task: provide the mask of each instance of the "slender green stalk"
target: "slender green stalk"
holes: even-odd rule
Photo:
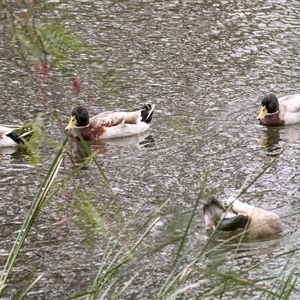
[[[128,288],[133,281],[138,275],[139,274],[138,272],[132,276],[124,285],[121,289],[113,299],[117,299],[116,300],[120,299],[125,290]]]
[[[178,250],[173,264],[173,268],[175,268],[176,265],[180,255],[182,251],[189,232],[192,222],[193,221],[196,214],[197,210],[199,206],[200,200],[202,199],[203,193],[205,189],[207,179],[208,175],[208,172],[206,172],[204,179],[202,183],[200,191],[198,195],[192,211],[192,213],[187,226],[186,227],[180,244]]]
[[[31,282],[31,283],[22,293],[19,298],[19,300],[21,300],[25,298],[27,294],[33,287],[45,274],[43,273],[41,274]]]
[[[117,272],[121,266],[128,262],[130,258],[132,258],[137,247],[141,244],[143,240],[153,227],[161,219],[158,216],[150,225],[147,229],[127,253],[124,254],[120,261],[115,265],[117,258],[121,255],[122,251],[111,257],[112,251],[108,251],[104,263],[101,264],[99,271],[93,283],[93,292],[88,295],[87,300],[91,300],[98,299],[98,296],[101,291],[104,291],[105,285],[111,281],[109,280],[113,280],[114,276]],[[103,266],[108,259],[112,260],[104,273],[103,272]],[[112,285],[110,282],[110,289]],[[105,291],[107,294],[107,288]]]
[[[32,281],[32,280],[34,277],[35,273],[40,266],[41,260],[35,265],[35,266],[30,275],[28,279],[26,285],[25,283],[25,288],[21,293],[19,297],[19,300],[24,299],[27,293],[33,286],[37,281],[37,277],[36,279]],[[41,278],[39,275],[38,280]],[[42,275],[43,277],[43,274]]]
[[[195,202],[189,222],[181,239],[181,241],[174,261],[172,270],[170,273],[166,282],[161,288],[159,294],[159,298],[163,298],[168,294],[169,294],[172,289],[177,283],[179,278],[180,280],[180,276],[174,276],[176,269],[177,263],[184,246],[186,240],[193,220],[199,206],[200,201],[202,198],[206,183],[208,175],[208,172],[206,172],[205,177],[202,183],[200,191]]]
[[[291,144],[297,140],[300,136],[300,132],[296,134],[295,135],[292,139],[289,140],[289,141],[275,157],[273,157],[273,158],[252,180],[246,180],[246,181],[242,186],[236,197],[237,198],[239,197],[247,191],[249,187],[250,187],[267,171],[282,154],[288,149]]]
[[[40,187],[38,192],[27,215],[26,219],[25,219],[13,246],[10,253],[2,272],[0,280],[0,295],[1,297],[4,288],[13,266],[19,253],[30,230],[35,220],[42,208],[46,199],[47,194],[56,176],[62,161],[63,156],[67,142],[68,142],[69,136],[66,136],[57,154],[54,159],[44,180]]]
[[[47,198],[47,202],[44,203],[45,206],[49,200],[50,201],[63,187],[65,187],[68,182],[82,169],[96,156],[98,152],[96,152],[98,151],[94,152],[88,157],[71,172],[60,184],[57,184],[57,186],[54,190]]]
[[[98,169],[105,181],[107,185],[111,188],[110,183],[105,174],[102,168],[99,163],[95,157],[94,155],[92,158]],[[87,152],[91,157],[92,153],[89,147],[86,142],[83,138],[79,131],[76,129],[75,128],[76,133],[79,138],[80,141]]]

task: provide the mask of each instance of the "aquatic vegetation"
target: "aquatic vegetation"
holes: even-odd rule
[[[200,247],[198,256],[191,259],[188,254],[189,242],[193,233],[195,218],[200,213],[209,172],[207,172],[192,210],[189,214],[185,227],[180,235],[172,239],[162,241],[153,247],[145,247],[144,243],[149,244],[153,238],[152,231],[159,222],[166,217],[163,209],[168,206],[168,200],[156,211],[152,213],[142,226],[133,232],[128,228],[128,224],[125,220],[123,229],[113,228],[116,232],[120,231],[113,240],[103,223],[106,218],[97,212],[97,208],[88,200],[92,195],[86,194],[82,200],[78,199],[79,225],[88,239],[92,242],[91,246],[95,247],[93,233],[90,229],[107,237],[106,249],[99,265],[97,274],[85,291],[79,292],[71,298],[85,297],[87,299],[97,299],[126,297],[132,285],[135,285],[140,276],[139,268],[160,253],[162,249],[171,246],[174,250],[168,272],[168,276],[156,292],[154,299],[173,299],[180,297],[191,299],[199,299],[212,296],[219,297],[236,296],[259,294],[263,297],[267,296],[271,299],[288,299],[298,279],[299,274],[297,266],[290,266],[289,261],[300,249],[288,249],[268,258],[267,263],[286,257],[286,262],[282,271],[272,278],[266,278],[256,282],[249,278],[248,274],[263,266],[264,262],[234,270],[235,261],[243,251],[243,237],[246,232],[240,232],[236,235],[224,239],[216,245],[214,241],[217,231],[213,231],[205,244]],[[106,185],[111,188],[110,184],[97,160],[96,153],[91,153],[85,141],[81,137],[81,141],[89,154],[85,161],[78,165],[71,174],[62,180],[58,181],[56,179],[63,158],[68,151],[67,144],[69,137],[65,137],[39,189],[8,258],[2,273],[0,284],[1,294],[5,290],[6,284],[19,253],[32,226],[41,211],[72,179],[82,168],[92,161],[98,166],[98,170]],[[204,266],[206,258],[226,249],[227,244],[229,247],[232,266],[221,270],[220,265]],[[258,175],[251,179],[251,184],[245,184],[239,194],[243,193],[273,164],[269,163]],[[25,297],[27,293],[41,277],[33,276],[25,288],[22,297]],[[218,259],[229,262],[227,253],[222,253]],[[208,285],[209,279],[217,283],[213,285]],[[146,281],[142,289],[148,290]],[[279,157],[272,159],[273,163]]]
[[[78,132],[79,144],[87,154],[80,162],[76,161],[68,144],[69,137],[65,136],[57,103],[62,97],[51,97],[55,92],[55,79],[65,76],[71,83],[73,97],[82,94],[82,81],[74,76],[73,71],[65,67],[69,56],[78,54],[80,39],[58,24],[44,23],[35,5],[55,5],[61,1],[33,1],[6,1],[8,19],[2,25],[10,28],[18,57],[23,57],[20,64],[27,67],[26,80],[32,80],[39,96],[38,100],[44,101],[50,126],[57,125],[62,130],[55,137],[55,148],[42,176],[32,188],[37,192],[23,208],[26,216],[22,224],[15,223],[13,235],[8,237],[3,259],[7,259],[1,272],[0,292],[3,297],[21,299],[37,295],[43,297],[45,281],[49,292],[63,290],[61,299],[212,299],[287,299],[299,296],[299,247],[294,238],[294,232],[285,233],[278,239],[287,238],[281,247],[275,247],[277,240],[250,241],[246,239],[246,232],[240,230],[239,234],[221,236],[215,229],[206,237],[201,209],[210,188],[208,180],[211,173],[203,168],[198,194],[188,209],[179,207],[177,212],[169,209],[172,198],[168,199],[162,191],[159,199],[154,199],[156,209],[150,210],[145,201],[142,208],[149,209],[137,223],[138,211],[128,211],[120,202],[114,184],[116,179],[102,169],[100,150],[92,151]],[[54,218],[47,231],[60,241],[65,237],[61,223],[77,228],[81,249],[77,251],[78,270],[69,270],[70,265],[59,262],[59,267],[44,263],[42,256],[47,256],[48,261],[55,260],[54,254],[56,245],[48,244],[48,252],[44,252],[45,241],[33,243],[34,250],[42,255],[40,261],[32,260],[25,244],[31,233],[40,236],[44,225],[43,214],[52,204],[67,210],[72,208],[72,213]],[[235,198],[242,196],[262,178],[275,163],[279,162],[282,152],[273,158],[266,157],[267,164],[247,178]],[[39,154],[43,132],[36,129],[28,145],[33,163],[39,164],[43,162]],[[119,89],[113,89],[118,83],[116,72],[103,70],[94,77],[100,76],[101,86],[109,90],[111,96]],[[191,133],[188,118],[184,114],[177,119],[170,118],[171,127],[178,133]],[[63,277],[62,272],[75,274],[76,284],[70,290],[64,291],[63,281],[70,277]],[[80,180],[86,168],[93,172],[95,182],[87,183]],[[283,220],[293,223],[296,232],[299,212],[289,216],[281,216]],[[141,199],[147,182],[139,182],[140,169],[138,169],[135,183],[139,186]],[[26,269],[31,274],[23,274],[24,267],[18,259],[24,254],[26,258]],[[63,243],[58,245],[68,258],[72,249],[65,247]],[[94,258],[89,265],[83,258],[85,252]],[[64,70],[56,78],[51,81],[51,72]],[[180,225],[176,231],[169,224],[176,220]],[[25,283],[17,281],[19,273],[27,279]],[[13,10],[14,5],[24,5],[26,9]],[[196,125],[205,123],[204,119],[196,117]],[[75,236],[71,236],[71,247],[76,246]],[[84,287],[78,285],[82,280],[86,280]],[[149,193],[158,188],[154,183]],[[64,196],[65,202],[56,204]],[[13,289],[18,291],[13,296]]]

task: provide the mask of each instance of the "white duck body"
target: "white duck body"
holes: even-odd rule
[[[19,146],[19,144],[23,142],[23,137],[25,140],[27,136],[29,139],[33,132],[29,127],[13,127],[0,125],[0,148],[9,147],[15,147]]]
[[[125,137],[146,132],[150,127],[150,123],[142,122],[141,112],[140,110],[133,112],[103,112],[98,115],[91,118],[90,121],[91,127],[98,128],[102,127],[103,133],[96,139],[107,139],[114,138]],[[77,129],[81,127],[75,127]],[[154,110],[154,104],[153,107]]]
[[[284,120],[285,125],[289,125],[299,123],[300,121],[300,94],[296,94],[294,95],[290,95],[282,97],[278,99],[279,103],[279,118],[283,120]]]
[[[228,205],[232,204],[232,210],[239,214],[243,214],[248,216],[250,220],[247,230],[248,230],[248,236],[254,238],[258,238],[282,232],[282,223],[280,217],[276,213],[259,208],[242,202],[234,198],[230,198],[226,201]]]
[[[277,214],[242,202],[234,198],[229,198],[226,202],[227,208],[219,201],[214,198],[204,205],[203,210],[206,225],[206,229],[216,228],[225,231],[234,231],[238,229],[243,229],[248,237],[253,238],[260,238],[282,232],[282,223],[280,218]],[[231,204],[230,210],[228,208]]]

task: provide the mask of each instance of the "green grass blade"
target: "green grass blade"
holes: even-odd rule
[[[24,222],[15,241],[5,265],[2,272],[0,280],[0,295],[1,297],[4,288],[13,266],[20,251],[28,234],[46,199],[47,194],[56,176],[60,166],[62,160],[66,145],[69,139],[68,135],[63,142],[57,154],[54,159],[44,180],[40,187],[36,197],[35,198]]]
[[[92,158],[98,169],[100,173],[105,181],[106,184],[111,188],[111,187],[110,183],[103,170],[99,163],[95,157],[94,155],[93,158]],[[92,155],[92,153],[89,147],[86,142],[83,138],[79,131],[76,129],[75,128],[76,133],[79,138],[80,141],[85,149],[89,155]]]
[[[169,275],[168,278],[165,283],[161,288],[159,292],[159,298],[163,298],[168,294],[169,294],[172,287],[176,286],[178,281],[182,279],[182,274],[177,274],[179,275],[175,276],[174,275],[176,271],[176,266],[188,235],[191,225],[198,208],[200,201],[202,198],[206,183],[208,175],[208,172],[206,172],[205,177],[202,183],[200,191],[195,202],[189,222],[185,230],[184,234],[182,238],[174,261],[172,270]]]

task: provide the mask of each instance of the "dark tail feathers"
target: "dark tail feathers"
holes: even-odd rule
[[[142,117],[141,121],[146,123],[149,124],[150,124],[150,123],[152,119],[153,114],[155,106],[155,104],[147,104],[142,107],[141,113],[141,117]]]
[[[206,228],[211,228],[217,225],[219,230],[227,231],[231,231],[235,230],[239,228],[245,228],[249,221],[249,216],[241,214],[240,215],[233,213],[224,215],[226,208],[220,201],[213,197],[212,199],[203,206],[203,212],[205,219],[206,224]]]
[[[33,129],[30,127],[32,126],[23,126],[23,127],[16,129],[15,129],[10,133],[6,135],[15,141],[15,142],[19,144],[21,143],[28,142],[32,136],[33,134]]]

